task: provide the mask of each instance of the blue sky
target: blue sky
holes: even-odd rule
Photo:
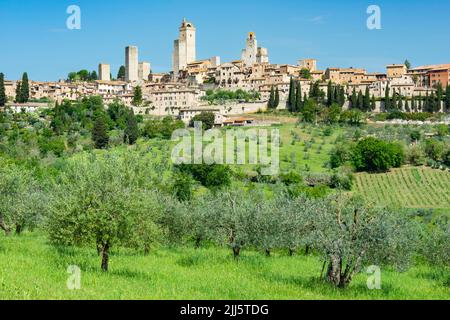
[[[66,77],[68,72],[81,69],[96,70],[99,62],[110,63],[114,76],[124,60],[124,46],[137,45],[140,50],[140,61],[151,61],[154,72],[170,71],[173,41],[178,35],[178,28],[184,16],[193,22],[197,28],[197,59],[220,55],[223,61],[238,59],[248,31],[255,31],[260,46],[268,47],[271,62],[295,64],[300,58],[316,58],[321,69],[328,67],[364,67],[371,71],[384,71],[386,64],[401,63],[407,58],[415,65],[442,63],[450,63],[450,0],[374,0],[370,1],[350,0],[331,1],[325,0],[306,1],[300,0],[229,0],[225,1],[199,0],[184,1],[176,0],[40,0],[0,0],[0,72],[5,72],[7,79],[18,79],[25,70],[33,80],[55,80]],[[370,4],[380,5],[382,12],[382,30],[368,30],[366,26],[367,15],[366,10]],[[70,30],[66,29],[67,7],[74,4],[81,8],[81,30]]]

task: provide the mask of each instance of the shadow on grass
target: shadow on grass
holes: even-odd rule
[[[370,299],[377,298],[381,299],[388,298],[397,290],[391,284],[383,284],[381,290],[370,290],[365,283],[357,283],[356,280],[351,283],[349,287],[342,289],[343,288],[338,288],[318,277],[305,276],[299,275],[286,275],[271,273],[262,274],[262,278],[267,281],[274,282],[284,285],[291,285],[297,287],[322,295],[333,298],[341,299],[350,297],[358,299]]]
[[[136,279],[144,281],[149,282],[153,280],[150,274],[141,271],[126,269],[121,269],[117,270],[111,270],[107,273],[102,273],[108,276],[115,276],[123,278],[127,278],[131,279],[136,280]]]

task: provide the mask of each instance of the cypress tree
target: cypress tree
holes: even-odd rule
[[[354,86],[351,98],[351,108],[353,109],[357,108],[358,100],[358,98],[356,93],[356,89]]]
[[[333,88],[331,80],[328,82],[327,91],[327,105],[330,106],[333,104]]]
[[[6,94],[4,82],[4,74],[2,73],[0,73],[0,107],[4,107],[7,102],[7,99]]]
[[[368,87],[366,87],[364,98],[363,107],[364,111],[366,111],[366,112],[371,110],[371,101],[370,92]]]
[[[29,98],[29,87],[28,76],[26,72],[25,72],[22,77],[21,88],[21,102],[24,103],[28,102]]]
[[[424,112],[428,112],[429,110],[429,94],[427,90],[422,106],[422,111]]]
[[[413,112],[417,112],[417,110],[416,99],[414,95],[413,95],[411,99],[411,109]]]
[[[296,100],[296,104],[295,109],[298,113],[299,112],[301,111],[303,107],[302,96],[301,82],[299,81],[297,85]]]
[[[92,130],[92,139],[94,143],[96,149],[104,149],[108,147],[109,142],[109,138],[106,126],[104,117],[101,115],[96,118],[93,129]]]
[[[274,86],[272,85],[269,98],[268,105],[268,109],[274,109],[274,103],[275,97]]]
[[[418,111],[422,111],[423,109],[423,101],[421,93],[420,92],[418,103]]]
[[[376,100],[374,95],[372,95],[371,104],[371,111],[375,111],[376,109]]]
[[[291,113],[292,112],[294,107],[295,107],[295,83],[293,77],[291,77],[290,82],[289,94],[288,99],[288,104],[287,102],[288,109]]]
[[[449,84],[446,89],[445,104],[445,108],[447,112],[450,111],[450,84]]]
[[[441,83],[440,81],[437,87],[436,107],[435,105],[435,107],[437,112],[440,112],[442,104],[443,98],[444,100],[443,93],[443,87]]]
[[[279,89],[277,85],[275,92],[274,108],[275,109],[277,109],[279,105],[280,101],[280,98]]]
[[[357,103],[357,108],[362,111],[364,110],[364,99],[361,89],[358,94]]]
[[[134,90],[134,94],[132,102],[133,105],[139,107],[142,103],[143,101],[142,90],[140,86],[136,86]]]
[[[342,108],[343,107],[346,101],[346,96],[344,87],[340,87],[339,92],[339,104]]]
[[[126,71],[125,66],[121,66],[119,69],[117,76],[117,79],[120,80],[124,81],[125,79]]]
[[[401,96],[400,95],[398,105],[398,109],[401,111],[403,111],[403,97]]]
[[[409,113],[410,111],[411,113],[411,111],[408,100],[409,99],[405,98],[405,111]]]
[[[129,144],[130,145],[134,145],[136,142],[139,136],[139,132],[138,123],[135,115],[134,114],[133,110],[130,110],[130,111],[127,116],[126,129],[125,127],[124,136],[124,142]]]
[[[434,92],[432,92],[429,98],[428,107],[429,111],[433,113],[438,111],[438,104],[436,98],[436,96]]]
[[[391,108],[394,110],[397,110],[398,108],[397,95],[395,89],[393,91],[393,95],[391,104]]]
[[[333,89],[333,103],[339,103],[339,86],[334,86]]]
[[[16,92],[15,102],[20,103],[22,103],[23,100],[22,97],[21,82],[19,81],[18,81],[16,86],[16,90],[15,94]]]
[[[390,111],[391,110],[391,106],[390,91],[389,84],[386,85],[385,96],[385,109],[386,111]]]

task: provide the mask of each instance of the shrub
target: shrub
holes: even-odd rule
[[[194,127],[194,123],[196,122],[200,122],[202,123],[202,127],[204,130],[208,130],[213,128],[215,123],[215,117],[214,113],[210,112],[202,112],[202,113],[193,117],[190,122],[190,127]]]
[[[420,146],[416,145],[412,145],[407,151],[406,159],[409,164],[416,166],[421,166],[425,164],[425,154]]]
[[[197,165],[189,164],[183,164],[176,167],[179,171],[190,175],[204,186],[210,188],[220,188],[228,186],[231,184],[231,170],[228,166],[215,164],[210,165],[202,164]]]
[[[398,167],[402,165],[404,160],[404,152],[402,146],[396,143],[389,143],[372,137],[368,137],[358,142],[353,153],[352,160],[355,167],[358,171],[364,171],[375,172],[386,171],[393,167]]]
[[[339,169],[334,171],[333,175],[331,177],[330,186],[331,188],[347,190],[349,191],[352,189],[354,181],[354,176],[352,171],[351,168],[345,167]]]

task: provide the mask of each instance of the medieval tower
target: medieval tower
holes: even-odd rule
[[[177,77],[179,73],[179,71],[185,69],[189,63],[196,61],[196,30],[194,26],[191,22],[187,22],[186,19],[183,19],[180,29],[179,39],[174,41],[173,62],[173,68],[174,76]]]
[[[250,32],[247,38],[246,43],[246,48],[242,50],[242,54],[241,59],[245,65],[249,67],[256,63],[269,63],[268,51],[266,48],[258,47],[258,43],[254,32]]]

